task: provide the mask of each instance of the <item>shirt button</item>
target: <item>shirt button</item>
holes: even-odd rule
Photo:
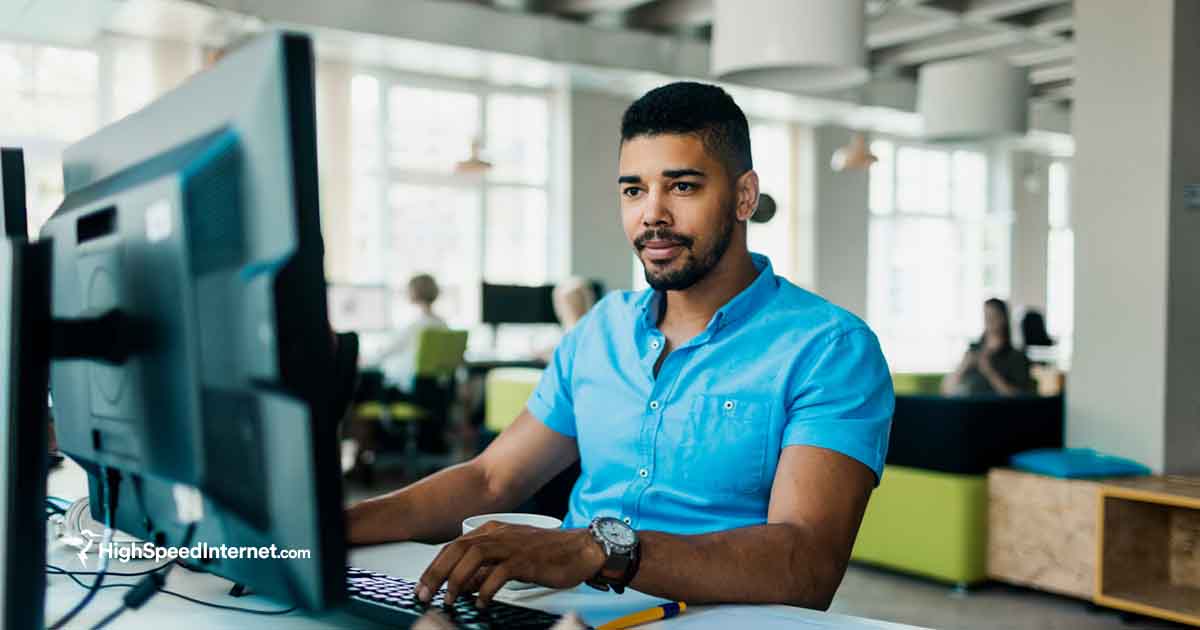
[[[641,468],[638,472],[639,476],[643,478],[649,477],[648,476],[648,470],[645,468]]]
[[[658,409],[660,405],[658,401],[651,401],[649,405],[651,409],[656,410]]]
[[[622,518],[622,520],[626,525],[630,525],[631,523],[631,518],[627,517]]]
[[[655,341],[652,341],[650,345],[651,345],[652,349],[657,349],[659,348],[661,344],[658,340],[653,340]]]

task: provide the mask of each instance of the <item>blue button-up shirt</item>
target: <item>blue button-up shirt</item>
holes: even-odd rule
[[[527,405],[530,412],[550,428],[577,440],[583,471],[572,492],[564,527],[584,527],[596,516],[618,517],[635,528],[684,534],[709,532],[765,523],[772,484],[783,447],[805,444],[833,450],[862,462],[880,476],[884,462],[894,402],[891,377],[875,336],[859,318],[778,276],[764,256],[753,255],[758,277],[714,315],[702,333],[670,352],[655,376],[654,367],[667,342],[657,326],[662,295],[654,291],[612,293],[604,299],[564,337]]]

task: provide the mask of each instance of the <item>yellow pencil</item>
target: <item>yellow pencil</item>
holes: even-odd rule
[[[599,626],[596,630],[621,630],[648,623],[677,616],[686,610],[686,602],[674,602],[661,605],[622,617]]]

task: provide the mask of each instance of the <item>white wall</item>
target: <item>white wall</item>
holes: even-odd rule
[[[1015,150],[995,158],[1003,170],[1003,177],[993,177],[994,184],[1003,187],[1008,194],[996,197],[1007,202],[1013,214],[1011,261],[1011,292],[1010,299],[1015,321],[1021,314],[1021,309],[1035,308],[1046,313],[1049,226],[1047,172],[1050,160],[1044,156]]]
[[[1086,446],[1136,459],[1161,472],[1200,471],[1200,443],[1196,376],[1200,363],[1200,297],[1196,247],[1200,214],[1181,209],[1181,186],[1198,180],[1200,132],[1193,119],[1200,103],[1195,85],[1200,62],[1193,32],[1200,18],[1193,0],[1130,2],[1126,0],[1091,0],[1076,3],[1077,75],[1073,125],[1076,141],[1072,206],[1077,248],[1075,351],[1068,389],[1067,441],[1070,446]]]
[[[630,99],[593,92],[572,89],[569,96],[569,145],[566,150],[566,167],[569,174],[564,183],[567,188],[565,196],[568,201],[569,269],[571,274],[603,281],[607,290],[631,288],[633,269],[632,251],[621,227],[616,179],[618,162],[621,116],[630,103]]]
[[[867,311],[869,213],[868,202],[868,175],[866,171],[834,172],[830,167],[830,159],[835,150],[847,144],[853,132],[842,127],[820,126],[799,135],[799,150],[808,154],[800,163],[804,171],[800,176],[802,182],[810,185],[807,191],[802,190],[799,196],[799,213],[811,212],[814,229],[812,237],[815,291],[832,302],[865,319]]]

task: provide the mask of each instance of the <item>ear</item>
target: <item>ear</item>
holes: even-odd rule
[[[757,209],[759,197],[759,182],[757,173],[752,168],[739,176],[735,183],[736,207],[736,215],[739,222],[747,222]]]

